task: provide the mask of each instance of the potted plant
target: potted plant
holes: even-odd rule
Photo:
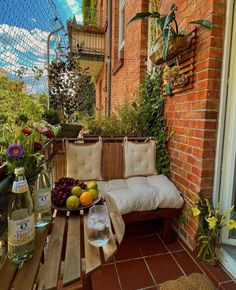
[[[159,59],[167,60],[167,57],[175,53],[183,50],[189,47],[190,43],[188,38],[192,32],[188,33],[187,31],[180,30],[178,22],[177,22],[175,13],[178,7],[173,3],[170,8],[170,12],[166,15],[161,15],[158,11],[150,12],[141,12],[137,13],[134,17],[130,19],[128,23],[141,19],[152,18],[156,19],[156,25],[160,31],[160,35],[155,41],[152,49],[153,51],[149,58],[156,64],[161,60]],[[190,21],[190,23],[201,25],[208,29],[212,29],[212,23],[206,20],[200,20]],[[182,21],[180,19],[179,23]]]
[[[224,211],[221,208],[219,203],[214,207],[212,200],[208,198],[202,193],[199,194],[199,199],[194,205],[191,209],[192,213],[197,219],[199,228],[197,238],[197,243],[196,247],[197,257],[210,264],[211,265],[217,265],[219,258],[219,246],[220,230],[226,226],[229,230],[236,229],[236,221],[232,219],[228,219],[234,208],[233,206]]]

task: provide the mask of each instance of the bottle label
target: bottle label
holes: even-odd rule
[[[14,246],[20,246],[25,244],[33,240],[35,236],[34,216],[34,214],[30,215],[32,216],[23,219],[17,220],[8,220],[8,243]]]
[[[28,185],[26,180],[22,180],[18,181],[14,181],[13,183],[12,190],[13,193],[23,193],[27,191],[28,189]]]
[[[36,190],[35,195],[35,206],[36,212],[41,213],[45,213],[51,210],[51,189],[49,188],[46,188],[42,189]]]

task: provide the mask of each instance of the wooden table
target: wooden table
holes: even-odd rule
[[[106,196],[105,204],[107,205],[112,225],[110,238],[107,244],[101,248],[97,248],[90,245],[87,241],[87,232],[86,227],[87,215],[87,211],[60,212],[55,210],[52,224],[45,228],[36,230],[36,247],[35,252],[32,258],[24,263],[21,267],[12,263],[6,258],[0,270],[0,290],[6,290],[10,289],[19,290],[46,289],[57,289],[58,281],[62,279],[64,287],[70,285],[77,281],[81,280],[83,289],[92,289],[90,274],[111,258],[116,253],[117,249],[123,238],[125,227],[123,220],[113,200],[108,196]],[[44,247],[47,243],[49,237],[48,246]]]

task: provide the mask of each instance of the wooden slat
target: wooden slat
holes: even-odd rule
[[[115,143],[103,143],[102,162],[102,172],[103,180],[106,180],[123,178],[123,170],[124,166],[123,159],[123,148],[122,143],[117,143],[113,142]]]
[[[53,230],[52,231],[45,262],[44,272],[42,276],[42,280],[41,278],[39,284],[43,289],[56,289],[57,287],[57,283],[60,264],[61,254],[65,224],[65,214],[56,213],[58,214],[54,220]]]
[[[85,259],[85,273],[87,274],[99,267],[101,265],[101,261],[100,256],[99,249],[89,244],[87,240],[88,239],[87,230],[87,215],[84,215],[84,241]]]
[[[65,261],[63,279],[63,285],[68,285],[73,282],[79,280],[81,273],[81,255],[80,251],[81,247],[80,224],[80,216],[71,212],[70,214],[68,226],[67,240]]]
[[[4,263],[0,269],[0,289],[3,290],[9,290],[10,288],[10,286],[17,270],[18,266],[15,264],[9,261],[7,257],[4,262]]]
[[[187,90],[193,88],[193,84],[191,82],[189,85],[182,88],[176,89],[175,88],[172,92],[173,94],[176,93]]]
[[[103,250],[105,261],[107,261],[116,253],[117,249],[116,243],[114,237],[113,232],[112,234],[112,230],[110,230],[110,237],[108,242],[103,246]]]
[[[105,197],[106,203],[109,209],[110,216],[112,223],[117,239],[118,243],[120,244],[123,239],[125,230],[125,225],[120,213],[114,201],[110,196],[106,194]]]
[[[18,274],[15,280],[15,285],[14,290],[30,290],[34,287],[33,286],[38,269],[44,247],[45,242],[47,237],[48,229],[49,231],[49,226],[45,227],[46,228],[36,230],[35,245],[35,251],[32,258],[24,263],[22,267],[18,270]]]
[[[184,68],[185,67],[194,63],[194,58],[190,58],[190,59],[180,64],[179,65],[180,69]]]
[[[179,73],[182,74],[193,70],[194,66],[193,68],[193,64],[192,64],[188,66],[183,69],[180,70]]]

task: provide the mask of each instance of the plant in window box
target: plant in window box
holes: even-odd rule
[[[170,8],[169,14],[163,15],[157,11],[151,12],[141,12],[137,13],[134,17],[130,19],[128,23],[141,19],[145,19],[152,18],[156,19],[156,25],[160,32],[159,36],[152,45],[152,53],[149,58],[155,63],[159,63],[161,59],[166,60],[169,56],[174,54],[177,52],[182,51],[189,47],[190,43],[188,38],[192,33],[193,31],[189,32],[179,29],[179,25],[182,21],[177,22],[175,13],[178,7],[173,3]],[[198,19],[200,20],[190,21],[190,24],[195,24],[200,25],[208,29],[212,29],[212,23],[206,20]]]

